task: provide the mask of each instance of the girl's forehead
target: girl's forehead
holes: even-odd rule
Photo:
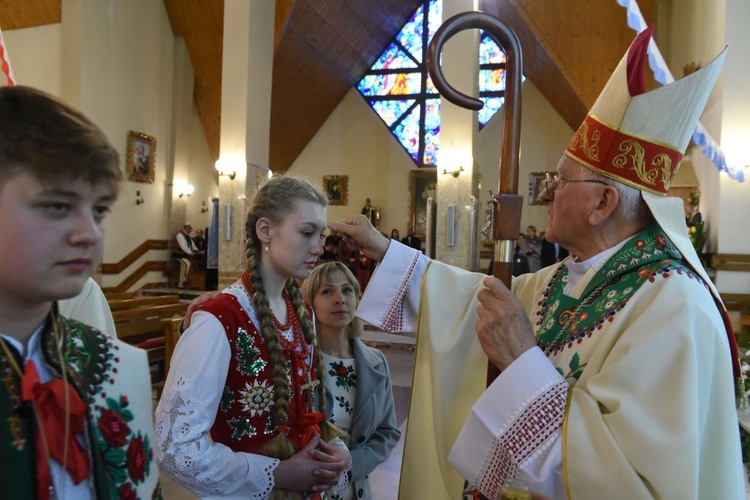
[[[327,226],[326,213],[326,208],[320,204],[305,200],[297,200],[294,204],[292,210],[288,213],[284,219],[286,221],[291,221],[297,224],[302,224],[307,223],[316,226],[322,231]]]

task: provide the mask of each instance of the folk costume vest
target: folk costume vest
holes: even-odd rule
[[[216,317],[223,324],[231,350],[231,357],[226,381],[217,417],[211,431],[212,440],[226,445],[235,451],[262,454],[263,447],[281,431],[285,432],[295,451],[301,449],[309,440],[313,432],[320,432],[318,425],[325,417],[323,413],[309,411],[309,398],[315,399],[303,386],[311,380],[318,380],[313,361],[313,348],[305,342],[293,310],[288,315],[288,328],[294,329],[292,343],[285,339],[283,334],[279,332],[287,367],[288,382],[291,393],[287,410],[288,420],[280,427],[275,420],[274,382],[265,341],[248,314],[232,294],[223,294],[202,308]],[[312,315],[308,305],[308,312]]]
[[[63,339],[61,352],[69,383],[85,405],[82,429],[78,439],[83,439],[88,457],[88,478],[92,493],[98,498],[161,498],[157,467],[154,462],[151,397],[148,366],[144,352],[110,337],[84,324],[57,315],[55,335],[49,319],[40,337],[47,367],[58,376],[53,381],[62,378],[60,355],[55,341],[58,335]],[[19,370],[36,372],[31,362],[24,370],[23,358],[6,342],[0,353],[0,498],[39,498],[39,479],[45,472],[37,464],[47,465],[44,459],[39,460],[36,443],[37,419],[32,405],[22,397],[22,382],[29,374],[18,374]]]

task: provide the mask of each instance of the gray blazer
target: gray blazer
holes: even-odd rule
[[[382,352],[365,345],[357,338],[350,340],[356,365],[357,381],[357,391],[355,399],[351,435],[348,445],[352,461],[350,480],[354,485],[355,493],[358,499],[372,500],[372,495],[369,487],[368,476],[378,465],[386,460],[400,439],[401,433],[397,426],[391,381],[387,362]],[[326,411],[330,414],[334,403],[330,392],[326,392]]]

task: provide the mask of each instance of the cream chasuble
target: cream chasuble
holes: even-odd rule
[[[723,323],[709,290],[696,276],[677,261],[661,265],[658,258],[638,276],[639,286],[602,286],[593,292],[599,312],[595,322],[581,314],[566,315],[558,312],[554,319],[569,327],[569,316],[575,316],[570,333],[521,355],[485,392],[486,358],[480,349],[475,333],[476,295],[484,276],[432,262],[422,284],[415,366],[399,498],[461,498],[463,481],[445,459],[455,440],[450,460],[472,484],[490,484],[493,492],[505,476],[522,477],[530,482],[534,490],[559,498],[745,498],[731,365]],[[558,265],[516,279],[512,290],[524,305],[538,335],[550,319],[543,313],[563,306],[574,313],[599,278],[615,271],[593,269],[565,295],[550,297],[554,277],[561,270]],[[405,305],[368,310],[366,296],[363,301],[362,319],[382,325],[387,317],[374,311],[391,311],[388,323],[394,326],[394,314],[407,327],[416,297],[413,284],[404,292],[411,275],[403,272],[408,257],[393,244],[366,291],[380,303],[398,297]],[[637,238],[617,253],[607,264],[637,267],[645,249]],[[652,244],[662,236],[651,233],[647,253],[660,258],[664,248]],[[401,253],[400,274],[391,272],[399,267],[395,254]]]

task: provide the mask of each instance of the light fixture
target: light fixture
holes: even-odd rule
[[[174,185],[174,192],[181,198],[185,196],[189,197],[194,191],[194,186],[190,184],[186,183],[179,183]]]
[[[230,180],[234,180],[237,174],[236,169],[232,167],[231,161],[224,159],[220,159],[216,161],[215,166],[219,176],[227,176]]]
[[[463,167],[461,165],[459,168],[452,171],[449,171],[446,169],[443,170],[443,174],[449,174],[453,176],[455,178],[459,177],[460,173],[464,171]]]
[[[136,205],[139,205],[144,203],[144,199],[142,195],[140,190],[137,190],[136,193],[137,198],[136,201]]]

